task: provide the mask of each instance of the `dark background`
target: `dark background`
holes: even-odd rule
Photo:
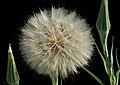
[[[38,12],[38,9],[49,9],[53,6],[58,7],[63,7],[66,9],[75,11],[84,18],[85,18],[88,23],[89,23],[92,28],[93,26],[92,32],[95,39],[99,46],[100,46],[100,43],[98,34],[96,29],[95,26],[98,14],[101,1],[102,0],[17,0],[15,1],[11,0],[11,2],[6,0],[3,1],[1,0],[0,5],[0,15],[1,13],[0,19],[1,23],[0,24],[0,85],[8,85],[4,83],[6,82],[5,76],[6,78],[7,59],[8,42],[9,43],[13,44],[12,45],[13,52],[15,59],[16,64],[20,78],[20,85],[52,85],[49,77],[45,75],[39,75],[34,71],[29,68],[29,66],[27,66],[23,60],[19,50],[18,42],[19,44],[18,37],[20,33],[19,29],[22,27],[27,20],[28,17],[34,13],[32,12]],[[118,13],[119,9],[118,0],[109,0],[109,7],[111,24],[111,28],[109,37],[108,42],[108,43],[110,49],[112,36],[116,37],[115,38],[115,42],[114,44],[115,48],[120,48],[120,45],[119,46],[120,40],[120,33],[119,28],[120,30],[119,21],[118,17],[119,18]],[[99,85],[99,83],[87,73],[83,70],[79,68],[80,69],[78,69],[80,73],[77,75],[72,75],[65,79],[64,78],[63,85]],[[102,61],[97,51],[95,50],[91,60],[89,64],[89,67],[86,67],[89,69],[94,73],[100,77],[106,84],[107,85],[109,85],[108,77],[107,76],[104,69]],[[120,49],[118,50],[118,54],[120,57]]]

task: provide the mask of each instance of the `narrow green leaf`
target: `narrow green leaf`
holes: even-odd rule
[[[115,76],[114,75],[114,71],[113,60],[113,46],[114,42],[114,38],[113,36],[112,41],[111,51],[110,60],[110,67],[111,75]],[[112,78],[113,80],[113,77]]]
[[[105,85],[99,78],[90,71],[84,67],[81,67],[87,72],[94,78],[102,85]]]
[[[118,49],[116,49],[116,57],[117,67],[120,68],[119,62],[118,61],[118,57],[117,59],[118,56],[117,55]]]
[[[108,75],[110,72],[108,68],[108,65],[107,64],[108,58],[105,58],[101,52],[100,51],[94,39],[91,37],[91,38],[97,49],[100,55],[100,56],[102,59],[105,69],[105,70],[107,73]]]
[[[12,52],[12,50],[10,46],[9,45],[8,56],[8,61],[7,70],[7,74],[6,79],[9,85],[19,85],[19,80],[20,80],[16,67],[14,59]]]
[[[118,85],[119,81],[120,71],[120,67],[116,73],[116,85]]]
[[[111,53],[111,65],[113,68],[113,47],[114,41],[114,37],[112,38],[112,42]]]
[[[120,66],[118,60],[117,56],[118,57],[117,55],[118,49],[116,49],[116,61],[118,69],[116,73],[116,85],[118,85],[119,81],[120,71]]]
[[[102,0],[101,6],[98,17],[96,24],[97,29],[101,40],[101,43],[103,47],[103,51],[107,53],[104,55],[108,56],[108,54],[107,50],[108,52],[107,47],[107,41],[108,35],[110,28],[110,22],[109,17],[108,4],[108,0]]]

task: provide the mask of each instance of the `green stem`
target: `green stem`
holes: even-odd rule
[[[87,72],[94,78],[102,85],[105,85],[99,78],[87,69],[85,67],[81,67]]]
[[[120,72],[120,67],[116,73],[116,85],[118,85],[119,81],[119,78],[120,74],[119,76]]]
[[[54,74],[56,73],[51,73],[50,77],[52,82],[52,85],[58,85],[58,75]]]
[[[62,76],[60,76],[60,85],[62,85]]]
[[[94,39],[91,37],[92,40],[95,45],[95,46],[97,49],[100,55],[100,56],[102,59],[105,69],[105,70],[107,73],[108,74],[109,74],[109,70],[108,70],[106,61],[106,57],[104,57],[100,50],[99,49],[99,48],[96,43]]]

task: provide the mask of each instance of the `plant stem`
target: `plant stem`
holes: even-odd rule
[[[52,82],[52,85],[58,85],[58,75],[54,74],[56,73],[51,73],[50,77]]]
[[[60,76],[60,85],[62,85],[62,76]]]
[[[95,79],[102,85],[105,85],[99,78],[90,71],[84,67],[81,67],[87,72]]]

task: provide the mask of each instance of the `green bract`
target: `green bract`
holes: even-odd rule
[[[16,67],[14,59],[12,52],[12,50],[10,46],[9,45],[8,56],[8,61],[7,70],[7,74],[6,79],[8,84],[11,85],[19,85],[19,80],[20,80]]]

